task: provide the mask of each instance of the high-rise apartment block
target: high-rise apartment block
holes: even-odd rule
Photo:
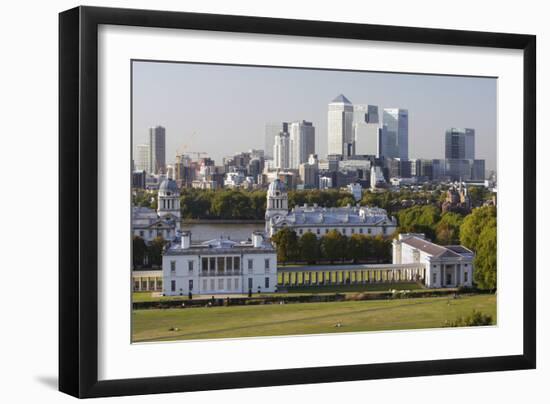
[[[307,162],[309,156],[315,153],[315,128],[311,122],[305,121],[299,122],[292,122],[288,124],[289,140],[289,168],[298,169],[301,164]]]

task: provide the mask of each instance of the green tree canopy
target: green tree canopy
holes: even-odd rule
[[[398,214],[399,226],[399,233],[424,233],[429,238],[433,240],[435,235],[435,228],[440,219],[440,211],[436,206],[430,205],[426,205],[422,206],[413,206],[413,207],[401,210]]]
[[[144,240],[138,236],[134,236],[132,242],[133,267],[134,269],[142,265],[143,265],[144,259],[147,253],[147,247]]]
[[[346,242],[346,238],[336,230],[331,230],[322,238],[321,247],[324,258],[328,259],[331,262],[345,258]]]
[[[460,241],[460,227],[464,218],[460,214],[451,212],[447,212],[442,216],[440,220],[437,224],[435,230],[436,243],[443,245],[447,245],[458,244]]]
[[[471,213],[465,217],[460,228],[460,240],[461,244],[470,249],[477,252],[478,244],[478,238],[482,231],[491,221],[495,221],[496,226],[496,208],[491,206],[487,206],[473,209]]]
[[[310,264],[314,264],[320,257],[320,242],[315,234],[311,232],[307,232],[299,239],[299,246],[300,258]]]
[[[273,235],[271,239],[275,243],[277,252],[277,258],[278,262],[285,263],[294,260],[298,255],[298,238],[295,231],[288,228],[283,228]]]
[[[162,259],[163,249],[166,244],[166,242],[163,237],[160,236],[153,239],[149,245],[148,252],[151,264],[157,266],[162,266]]]

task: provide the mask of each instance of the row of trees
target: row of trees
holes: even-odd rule
[[[359,261],[379,262],[389,262],[391,258],[391,240],[380,236],[371,236],[359,234],[354,234],[348,237],[334,230],[319,238],[313,233],[307,232],[299,238],[295,231],[288,228],[284,228],[276,233],[271,239],[276,244],[278,262],[284,264],[290,262],[305,262],[309,264],[314,264],[320,261],[339,262],[350,261],[355,263]]]

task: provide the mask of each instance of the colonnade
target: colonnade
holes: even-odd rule
[[[362,266],[358,268],[348,268],[330,269],[330,267],[318,268],[314,267],[278,268],[278,285],[283,287],[302,286],[333,285],[383,283],[407,282],[424,281],[425,273],[425,266],[417,264],[410,265],[369,266]]]

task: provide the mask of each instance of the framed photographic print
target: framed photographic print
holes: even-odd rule
[[[479,372],[535,368],[535,319],[535,36],[525,35],[174,12],[80,7],[60,13],[60,377],[60,390],[77,397],[92,397]]]

